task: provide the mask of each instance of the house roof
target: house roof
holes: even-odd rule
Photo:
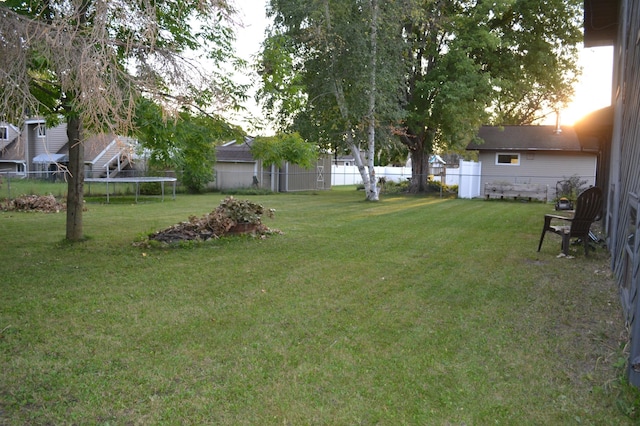
[[[574,124],[574,128],[580,140],[581,144],[585,150],[601,150],[611,141],[613,129],[614,108],[610,106],[592,112],[581,119]]]
[[[618,31],[619,0],[584,0],[584,47],[610,46],[614,44],[616,40]]]
[[[251,146],[253,139],[248,138],[241,142],[232,141],[216,148],[216,161],[221,162],[256,162],[251,152]]]
[[[24,150],[19,142],[20,138],[18,137],[5,146],[0,150],[0,161],[11,162],[24,162]]]
[[[4,152],[5,152],[7,147],[9,147],[13,143],[20,138],[20,131],[17,127],[12,124],[4,122],[0,122],[0,126],[9,128],[14,131],[8,134],[9,139],[0,140],[0,157],[2,157]]]
[[[577,152],[584,150],[574,129],[568,126],[561,126],[560,132],[556,131],[556,126],[550,125],[543,125],[539,126],[485,126],[481,127],[478,133],[478,137],[484,141],[472,142],[467,146],[467,150],[492,151],[554,151]]]

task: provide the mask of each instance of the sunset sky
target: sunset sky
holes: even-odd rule
[[[566,110],[561,113],[561,122],[566,125],[570,125],[590,112],[611,105],[611,99],[612,70],[613,56],[613,50],[611,46],[606,47],[590,48],[581,50],[580,64],[583,68],[583,73],[578,84],[575,88],[575,95],[572,104]]]

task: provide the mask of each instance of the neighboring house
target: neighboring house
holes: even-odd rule
[[[67,143],[66,126],[58,126],[54,128],[47,128],[43,119],[27,119],[22,129],[10,124],[4,123],[0,124],[0,135],[9,134],[7,140],[0,144],[0,172],[23,176],[31,175],[37,172],[46,172],[50,170],[51,165],[68,162],[68,158],[58,151]]]
[[[584,183],[585,187],[596,185],[597,149],[583,146],[573,127],[540,126],[484,126],[479,130],[478,137],[483,141],[473,142],[468,145],[467,150],[479,151],[478,159],[481,164],[481,178],[480,187],[485,188],[489,185],[498,184],[534,184],[547,186],[549,199],[555,198],[555,189],[558,182],[577,175]]]
[[[21,146],[20,129],[13,125],[8,123],[0,123],[0,173],[6,174],[23,175],[26,170],[26,163],[24,155],[24,148]]]
[[[335,166],[355,166],[356,164],[356,160],[352,153],[342,155],[338,155],[336,154],[338,153],[334,154],[333,159],[331,163]]]
[[[252,138],[246,138],[242,142],[232,141],[216,148],[215,180],[214,187],[219,190],[256,187],[267,189],[276,192],[286,192],[325,189],[331,189],[331,157],[328,155],[320,157],[315,167],[308,169],[292,164],[286,163],[281,167],[272,166],[264,167],[262,161],[254,158],[251,151]]]
[[[25,121],[23,129],[4,123],[0,124],[0,173],[43,178],[56,177],[55,173],[68,164],[68,158],[69,146],[65,123],[48,129],[43,119],[30,119]],[[97,135],[89,138],[84,144],[85,177],[112,177],[119,172],[131,167],[132,152],[135,142],[131,139],[107,135]]]
[[[585,0],[584,41],[586,47],[613,45],[612,111],[602,110],[589,117],[581,123],[582,138],[597,143],[600,147],[600,155],[604,163],[601,172],[604,178],[597,184],[605,191],[606,197],[603,226],[607,237],[607,247],[611,255],[611,266],[617,280],[626,321],[631,330],[628,370],[629,379],[636,386],[640,386],[640,298],[638,293],[640,286],[640,72],[640,2],[632,0]]]
[[[353,155],[342,155],[340,156],[334,156],[333,161],[332,159],[332,164],[338,166],[355,166],[356,163]]]
[[[332,162],[333,165],[340,166],[356,166],[356,161],[354,155],[349,151],[339,155],[337,152],[334,152]],[[365,152],[361,150],[361,158],[365,159]]]

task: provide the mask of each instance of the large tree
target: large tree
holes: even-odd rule
[[[410,149],[412,161],[412,191],[425,190],[429,155],[435,150],[456,150],[465,146],[481,124],[530,124],[546,109],[558,109],[571,98],[577,71],[577,45],[581,39],[581,2],[576,0],[553,0],[542,2],[535,0],[508,0],[489,2],[450,0],[410,0],[412,11],[404,22],[407,58],[411,58],[411,71],[408,75],[406,102],[408,115],[400,139]]]
[[[531,124],[544,111],[559,109],[570,99],[577,72],[577,45],[581,39],[581,0],[500,0],[491,2],[460,0],[389,0],[377,9],[374,1],[334,2],[330,1],[306,2],[287,0],[270,0],[275,27],[265,43],[261,66],[264,103],[286,124],[303,132],[316,133],[319,140],[331,140],[336,149],[351,137],[356,146],[371,140],[372,127],[378,136],[390,128],[410,152],[412,161],[412,191],[425,191],[428,172],[428,158],[435,151],[454,151],[464,148],[481,124]]]
[[[348,149],[353,155],[363,180],[367,200],[378,200],[378,190],[374,167],[376,135],[382,129],[392,127],[401,115],[400,99],[402,79],[400,37],[396,23],[389,19],[397,10],[395,1],[378,2],[378,0],[354,1],[323,0],[316,2],[301,2],[293,0],[271,0],[269,11],[275,22],[264,45],[260,71],[263,79],[262,98],[269,109],[275,110],[284,131],[296,130],[306,138],[335,149]]]
[[[224,0],[177,0],[162,2],[151,0],[6,0],[0,4],[0,46],[2,57],[0,64],[0,108],[6,121],[21,122],[26,112],[46,117],[50,123],[60,120],[66,121],[69,141],[69,180],[67,206],[66,239],[74,241],[83,239],[82,217],[84,170],[83,142],[88,134],[106,131],[121,134],[130,134],[133,128],[136,100],[142,95],[172,109],[184,104],[221,105],[237,94],[223,75],[213,70],[230,56],[233,33],[229,24],[234,9]],[[207,72],[191,53],[197,50],[209,60]]]

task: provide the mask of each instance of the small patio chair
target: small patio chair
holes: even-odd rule
[[[590,228],[592,223],[600,218],[603,198],[601,189],[597,187],[591,187],[580,194],[577,199],[575,212],[573,217],[567,217],[550,214],[545,214],[545,220],[539,244],[538,251],[540,251],[546,231],[550,231],[559,235],[562,237],[562,252],[566,255],[568,254],[570,239],[576,237],[581,239],[584,245],[585,255],[588,255],[590,236]],[[565,221],[565,225],[551,225],[553,219]]]

